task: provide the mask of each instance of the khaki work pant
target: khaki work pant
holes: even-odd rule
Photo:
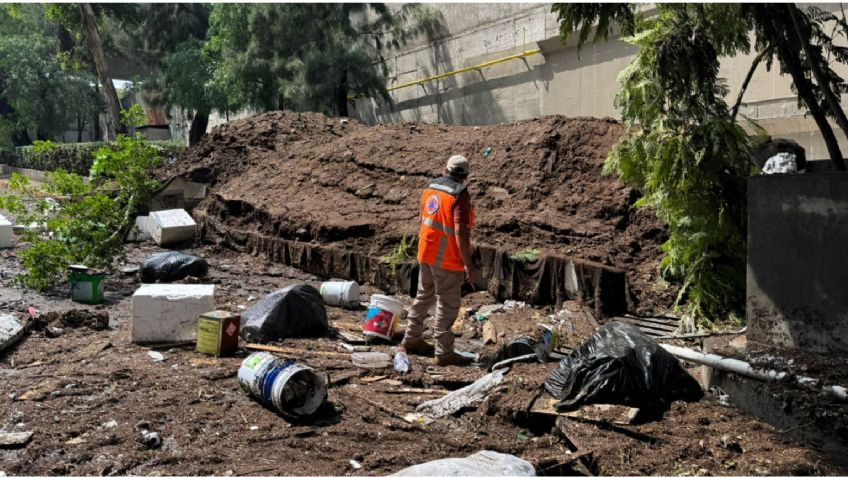
[[[435,266],[419,263],[419,273],[417,294],[408,316],[408,322],[405,337],[414,339],[421,338],[425,328],[424,322],[435,301],[436,306],[434,327],[435,351],[436,355],[450,354],[453,350],[454,336],[451,329],[457,317],[461,302],[461,288],[464,282],[464,272],[451,271]]]

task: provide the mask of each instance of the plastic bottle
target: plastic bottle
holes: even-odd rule
[[[391,359],[388,354],[380,352],[361,352],[351,354],[353,364],[358,367],[371,369],[378,368],[384,368],[389,366]]]
[[[404,374],[408,373],[410,369],[410,364],[409,359],[407,355],[404,351],[398,351],[394,357],[393,364],[395,371]]]

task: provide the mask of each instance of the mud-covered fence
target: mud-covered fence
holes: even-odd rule
[[[601,264],[555,255],[542,255],[533,264],[511,260],[505,250],[487,246],[477,246],[472,257],[481,270],[487,290],[499,300],[511,299],[522,300],[538,305],[558,305],[567,300],[579,300],[590,307],[597,318],[622,314],[631,308],[632,302],[625,271]],[[294,267],[321,277],[354,280],[362,284],[369,284],[393,293],[406,293],[414,297],[417,286],[418,262],[401,263],[394,271],[381,258],[344,248],[287,239],[279,236],[235,228],[224,223],[216,212],[226,213],[218,208],[226,205],[213,200],[206,208],[196,209],[194,214],[201,226],[204,240],[221,244],[240,252],[264,256],[271,261]]]

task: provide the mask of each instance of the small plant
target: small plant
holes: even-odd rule
[[[115,143],[103,146],[94,153],[95,160],[90,172],[92,180],[61,170],[46,174],[43,186],[37,189],[26,177],[14,174],[10,177],[9,186],[12,194],[0,196],[0,206],[16,216],[17,223],[28,225],[22,236],[31,246],[20,253],[25,271],[17,277],[19,282],[28,287],[43,291],[55,288],[66,274],[67,267],[72,264],[81,264],[96,268],[109,268],[115,259],[123,254],[123,238],[134,225],[133,219],[138,208],[149,200],[159,183],[148,176],[149,171],[162,163],[158,150],[139,134],[131,136],[119,135]],[[123,116],[126,121],[139,120],[131,112]]]
[[[382,263],[388,264],[392,274],[396,274],[396,267],[414,256],[412,254],[414,242],[414,238],[403,235],[398,245],[393,254],[382,259]]]
[[[519,263],[535,263],[539,258],[541,254],[540,250],[533,248],[529,248],[512,255],[509,257],[511,261]]]
[[[34,140],[33,143],[33,148],[34,152],[39,153],[47,153],[55,151],[59,149],[59,145],[51,140]]]

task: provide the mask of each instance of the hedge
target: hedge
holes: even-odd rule
[[[108,143],[102,142],[89,142],[87,143],[60,143],[55,150],[36,152],[33,146],[26,146],[9,149],[0,148],[0,163],[13,167],[49,171],[60,169],[87,176],[93,162],[93,154],[99,148]],[[176,157],[186,146],[180,142],[172,140],[165,141],[151,141],[151,143],[161,148],[165,159]]]

